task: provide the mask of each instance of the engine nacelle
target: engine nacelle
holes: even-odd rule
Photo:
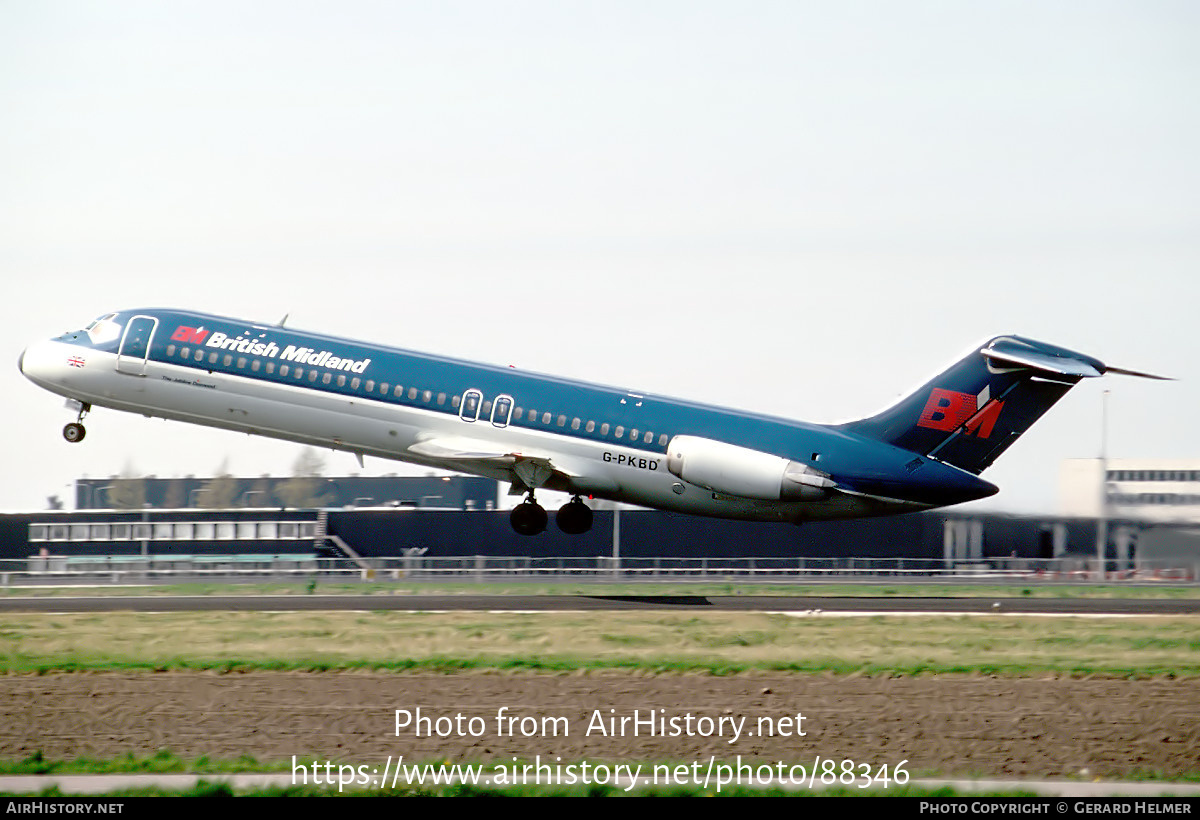
[[[825,497],[834,484],[826,474],[807,465],[767,453],[706,438],[680,435],[674,437],[667,447],[667,469],[681,479],[719,493],[746,498],[766,500],[815,500]]]

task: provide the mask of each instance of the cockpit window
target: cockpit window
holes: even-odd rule
[[[107,342],[115,341],[120,338],[121,327],[115,320],[118,314],[110,313],[95,320],[86,327],[85,331],[93,344],[101,344]]]

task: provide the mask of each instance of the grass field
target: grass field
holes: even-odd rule
[[[1048,674],[1128,676],[1200,676],[1200,619],[1185,617],[1123,618],[960,616],[803,617],[758,613],[567,612],[547,613],[416,613],[384,612],[73,614],[0,616],[0,674],[113,669],[282,669],[315,670],[348,669],[451,671],[486,669],[558,671],[579,670],[685,671],[718,674],[754,671],[854,674],[974,673],[1016,675]]]

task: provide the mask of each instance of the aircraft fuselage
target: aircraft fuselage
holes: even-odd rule
[[[1015,402],[1002,378],[1020,368],[993,366],[1013,344],[1039,344],[1002,336],[981,352],[998,378],[965,359],[958,367],[983,372],[1007,398],[958,391],[921,388],[913,400],[923,414],[904,408],[855,424],[830,426],[806,423],[268,325],[178,310],[142,309],[105,315],[84,329],[31,344],[21,356],[20,370],[37,385],[80,403],[280,439],[495,478],[524,493],[543,488],[692,514],[765,521],[797,521],[896,513],[958,503],[992,495],[998,488],[974,475],[1024,428],[1008,434],[994,424]],[[945,461],[918,436],[935,434],[949,450],[985,446],[988,460]],[[958,399],[943,399],[941,393],[969,397],[976,417],[945,421]],[[1051,374],[1068,388],[1081,374]],[[922,442],[919,449],[896,445],[895,440]],[[1064,361],[1099,363],[1074,353]],[[1046,365],[1034,363],[1033,376],[1045,376]],[[903,440],[892,429],[912,425]],[[82,426],[66,435],[82,437]]]

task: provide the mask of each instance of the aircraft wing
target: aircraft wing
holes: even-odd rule
[[[412,445],[407,449],[411,453],[429,458],[456,461],[485,461],[509,463],[518,455],[512,451],[497,447],[491,442],[461,437],[443,437],[423,440]]]
[[[517,451],[500,447],[492,442],[464,437],[441,437],[420,441],[408,448],[408,452],[445,463],[452,469],[470,470],[475,466],[493,474],[498,468],[509,472],[515,494],[540,487],[585,493],[615,491],[619,486],[609,478],[588,474],[583,461],[551,452],[537,452]]]

